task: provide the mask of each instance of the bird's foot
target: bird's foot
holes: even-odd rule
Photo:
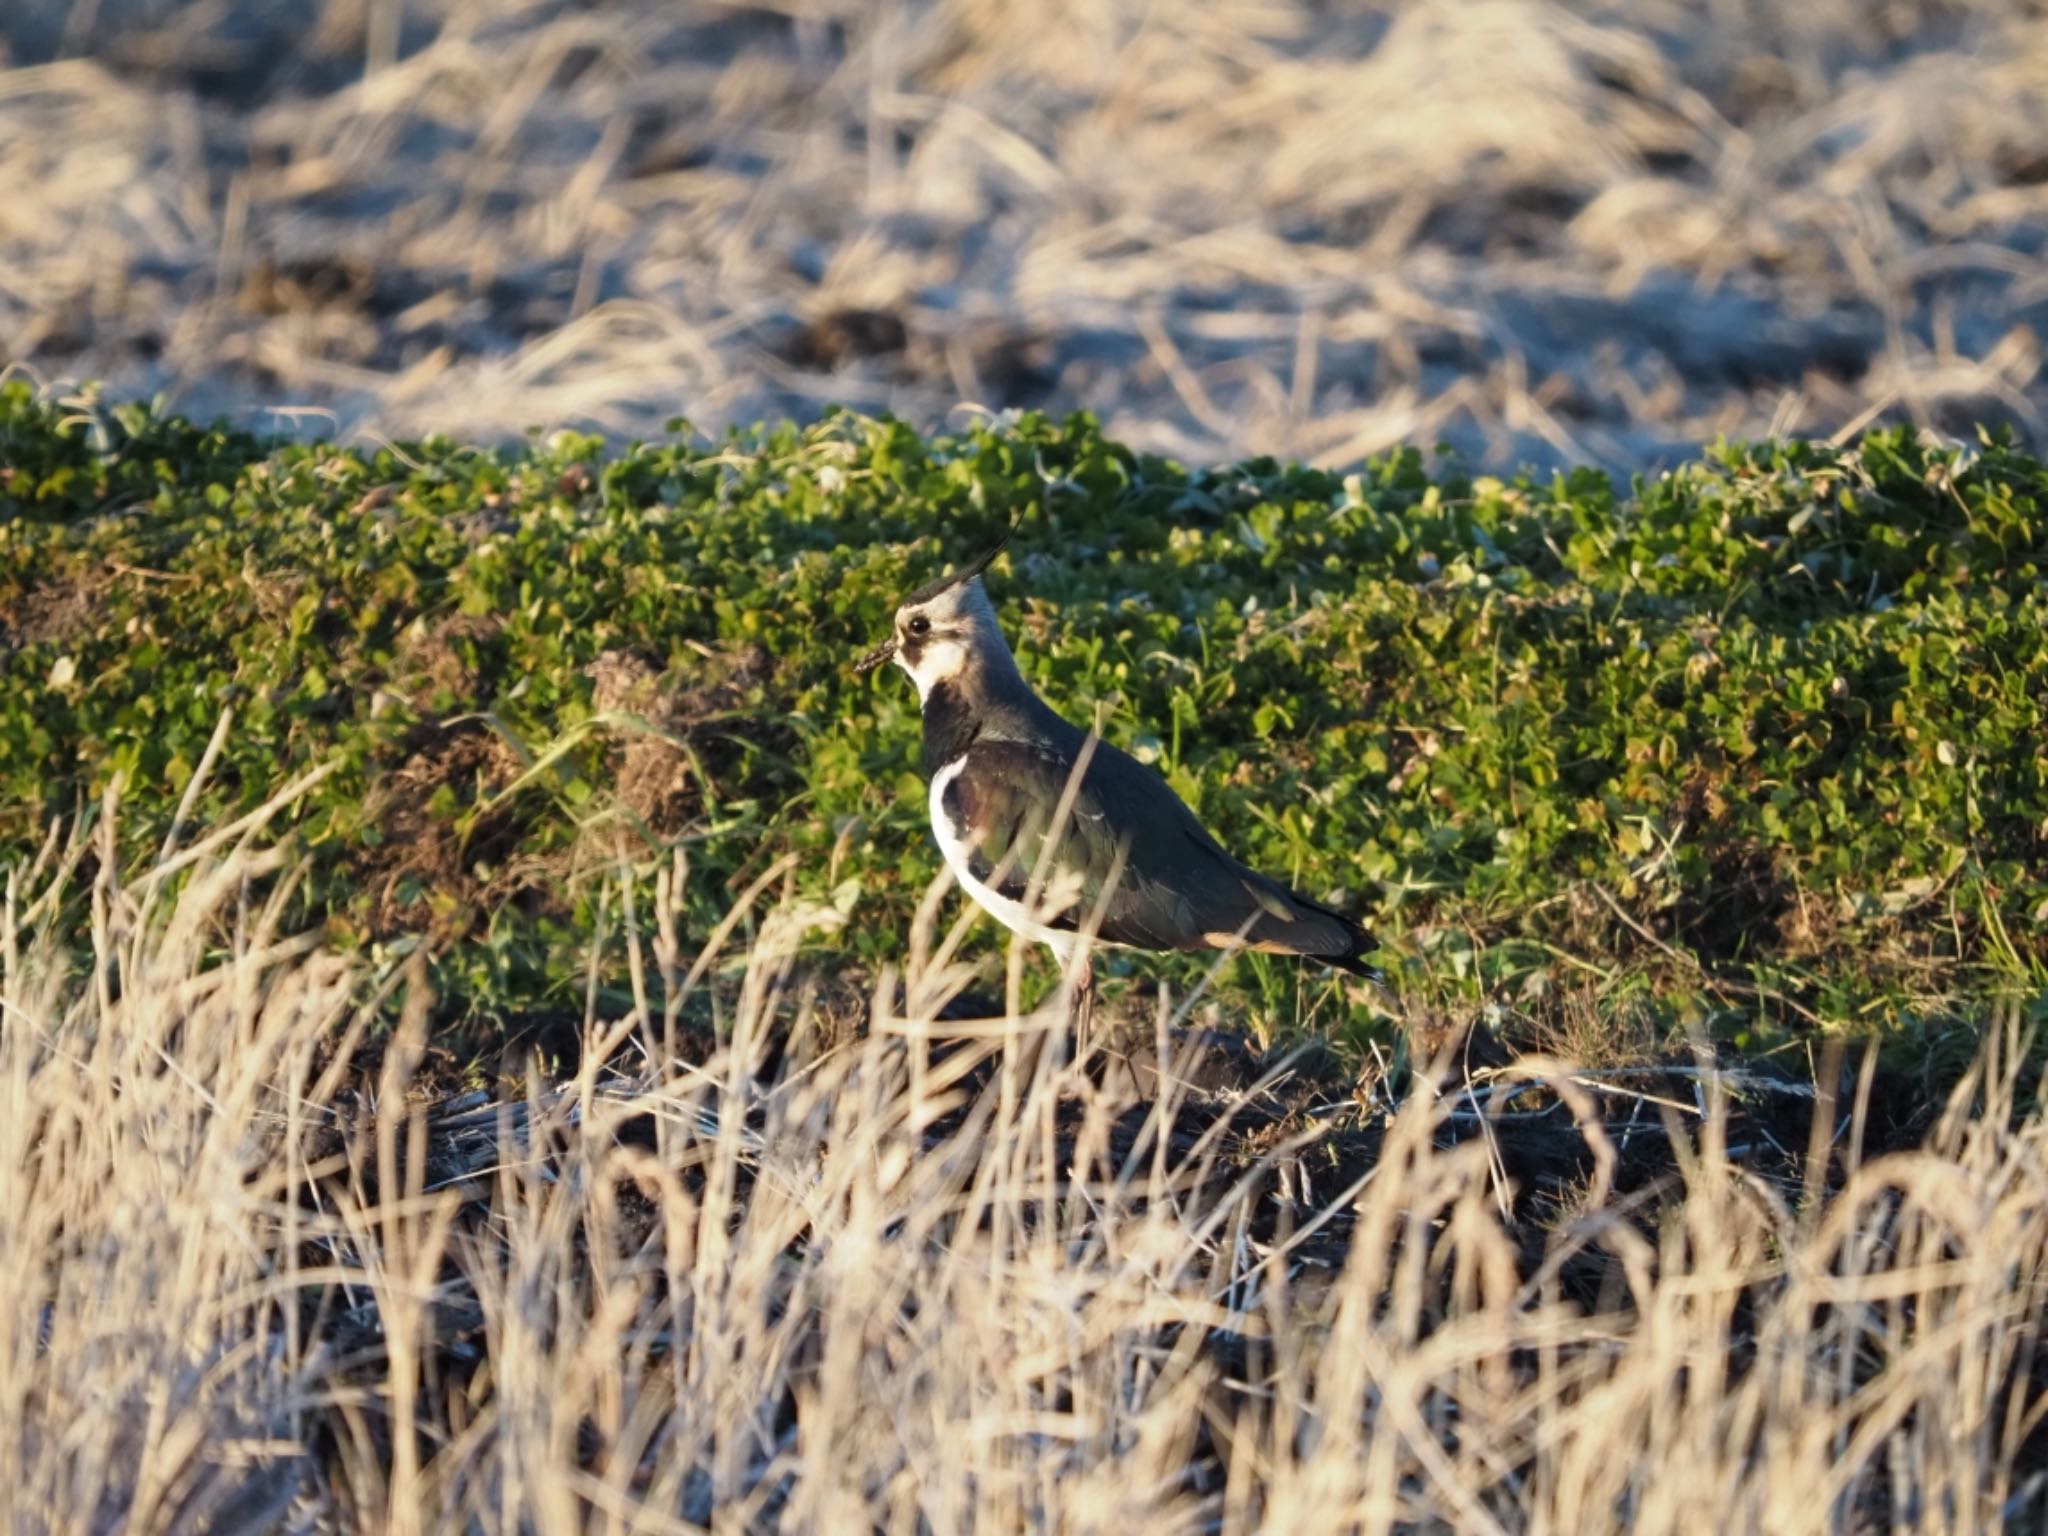
[[[1090,1046],[1095,996],[1095,983],[1092,959],[1084,955],[1079,963],[1079,970],[1074,983],[1074,1043],[1075,1061],[1086,1059]]]

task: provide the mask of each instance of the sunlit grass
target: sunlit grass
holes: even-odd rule
[[[2016,1023],[1992,1035],[1920,1150],[1877,1151],[1854,1078],[1818,1099],[1804,1160],[1778,1166],[1727,1144],[1728,1111],[1711,1072],[1667,1176],[1624,1196],[1643,1133],[1610,1122],[1563,1062],[1532,1057],[1480,1088],[1367,1100],[1353,1113],[1384,1136],[1359,1179],[1330,1178],[1333,1117],[1250,1149],[1224,1132],[1259,1103],[1258,1084],[1133,1104],[1064,1053],[1046,1015],[1010,1011],[949,1049],[885,987],[858,1038],[827,1038],[798,950],[838,913],[759,890],[737,971],[668,931],[668,909],[620,911],[640,1002],[586,1019],[577,1073],[506,1099],[452,1099],[417,1076],[429,1040],[417,963],[386,979],[409,1004],[397,1034],[365,1053],[370,977],[278,921],[292,868],[252,826],[188,863],[174,896],[148,860],[124,878],[61,839],[9,881],[0,1046],[0,1479],[23,1531],[606,1529],[1755,1531],[2027,1527],[2045,1514],[2038,1326],[2048,1266],[2048,1126],[2018,1069]],[[1586,1183],[1546,1232],[1506,1218],[1494,1142],[1525,1110],[1497,1093],[1524,1077],[1584,1144]],[[695,1062],[668,1053],[681,993],[719,990],[722,1045]],[[73,953],[52,917],[72,882],[90,881],[91,946]],[[936,1002],[970,973],[922,968],[941,936],[919,934],[906,995]]]
[[[2032,270],[2048,193],[2038,65],[2048,21],[2010,0],[1810,0],[1797,6],[1665,0],[1385,0],[1334,9],[1318,0],[783,0],[757,7],[479,0],[330,0],[310,26],[290,0],[9,0],[0,25],[0,365],[22,361],[48,381],[92,378],[295,432],[504,441],[539,423],[644,435],[679,410],[711,430],[849,404],[931,425],[961,405],[1094,411],[1133,446],[1202,461],[1273,452],[1340,469],[1399,445],[1452,440],[1472,464],[1660,468],[1719,435],[1825,437],[1889,419],[1961,434],[1988,415],[2039,429],[2048,395]]]

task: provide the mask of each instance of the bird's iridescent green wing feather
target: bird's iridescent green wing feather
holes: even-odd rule
[[[1047,858],[1048,840],[1078,757],[1042,743],[985,738],[974,741],[944,797],[944,810],[966,843],[974,875],[1011,900],[1031,901],[1033,872],[1040,873],[1040,920],[1050,928],[1077,928],[1099,913],[1098,936],[1108,941],[1151,950],[1247,946],[1318,957],[1363,975],[1372,973],[1361,957],[1374,945],[1358,924],[1239,862],[1220,846],[1158,775],[1108,744],[1096,742],[1074,792],[1059,841]]]
[[[1078,928],[1100,908],[1099,935],[1107,941],[1154,949],[1188,948],[1202,943],[1201,911],[1182,882],[1161,880],[1154,849],[1158,833],[1175,842],[1186,842],[1178,820],[1188,814],[1169,794],[1165,805],[1108,803],[1114,774],[1104,772],[1107,749],[1099,745],[1075,792],[1051,858],[1045,852],[1073,768],[1073,760],[1037,744],[985,739],[975,742],[946,792],[942,808],[967,844],[974,874],[1011,900],[1028,901],[1034,874],[1040,878],[1041,920],[1052,928]],[[1213,855],[1188,842],[1190,859],[1206,863]],[[1214,879],[1192,868],[1195,890]]]

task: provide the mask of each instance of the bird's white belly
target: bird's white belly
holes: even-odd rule
[[[995,890],[974,876],[968,843],[955,837],[943,807],[944,792],[965,766],[964,757],[941,769],[931,780],[929,796],[930,815],[934,834],[947,864],[964,890],[980,905],[1011,931],[1046,944],[1063,960],[1071,953],[1076,937],[1072,932],[1051,928],[1033,919],[1025,904]]]

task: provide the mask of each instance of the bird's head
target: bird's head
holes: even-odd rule
[[[892,659],[907,672],[918,688],[921,702],[936,686],[990,664],[1010,663],[1010,655],[994,610],[981,581],[981,573],[1003,548],[1006,538],[963,569],[937,580],[909,596],[896,610],[891,638],[855,663],[854,672],[865,675]]]

